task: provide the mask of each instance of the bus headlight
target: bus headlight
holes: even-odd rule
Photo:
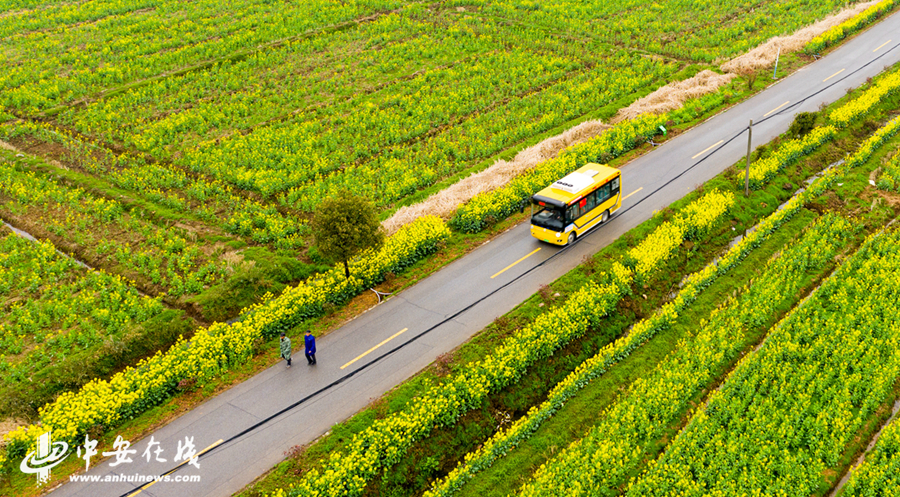
[[[562,235],[559,233],[557,233],[555,234],[556,238],[558,238]]]

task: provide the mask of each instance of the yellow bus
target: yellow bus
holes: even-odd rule
[[[593,163],[588,163],[534,195],[531,200],[531,232],[534,237],[546,242],[557,245],[571,244],[580,236],[594,227],[605,222],[611,214],[621,207],[621,172],[617,169]]]

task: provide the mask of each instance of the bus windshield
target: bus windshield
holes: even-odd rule
[[[540,206],[532,205],[532,223],[533,225],[557,231],[562,231],[564,228],[564,218],[562,210],[549,206]],[[537,212],[534,212],[534,207],[538,208]]]

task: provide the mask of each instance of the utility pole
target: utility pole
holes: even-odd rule
[[[750,161],[751,150],[752,136],[752,125],[753,123],[751,118],[748,128],[748,141],[746,161],[745,187],[745,197],[749,197],[749,183]]]
[[[776,58],[775,67],[775,68],[773,72],[773,80],[777,79],[777,72],[778,64],[780,56],[780,46],[779,46]]]

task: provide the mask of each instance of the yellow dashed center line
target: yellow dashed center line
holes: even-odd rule
[[[351,365],[365,356],[401,334],[408,330],[408,328],[404,328],[390,337],[384,340],[378,344],[344,365],[339,368],[342,370]]]
[[[725,140],[721,140],[716,143],[692,157],[692,159],[695,159],[701,155],[712,149],[723,142]]]
[[[823,83],[826,82],[831,79],[843,72],[846,70],[844,69],[842,69],[827,78],[823,80]]]
[[[891,42],[893,40],[888,40],[888,41],[881,45],[872,51],[874,52],[872,53],[876,52]]]
[[[492,279],[501,274],[532,255],[539,251],[541,249],[540,247],[521,258],[516,261],[500,271],[490,277]]]
[[[623,201],[633,195],[637,193],[643,189],[643,187],[638,188],[638,189],[627,195],[622,199]]]
[[[147,484],[146,484],[135,491],[135,492],[128,494],[128,497],[133,497],[139,494],[144,490],[150,487],[160,480],[155,480]],[[196,454],[195,454],[194,458],[198,457],[224,442],[223,438],[219,440]],[[177,470],[177,469],[191,461],[193,458],[183,461],[172,469],[160,476],[163,477],[169,475]]]
[[[766,117],[782,108],[790,103],[790,101],[786,101],[786,102],[782,104],[774,109],[765,114],[763,117]]]

